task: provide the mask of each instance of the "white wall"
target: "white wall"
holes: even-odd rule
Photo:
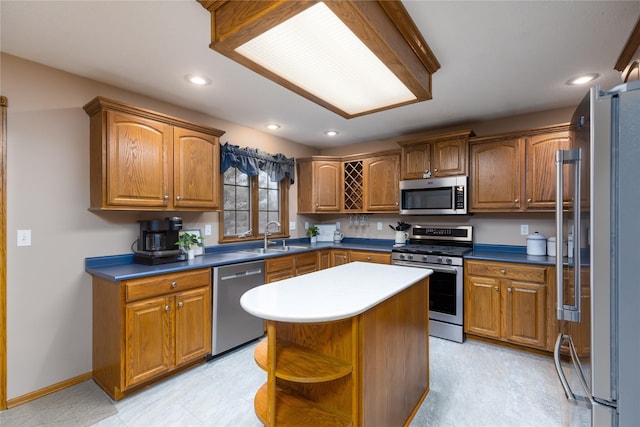
[[[220,140],[237,145],[256,147],[269,152],[279,152],[291,157],[302,157],[318,154],[317,150],[257,131],[20,59],[3,53],[1,59],[1,93],[8,98],[7,139],[7,396],[9,400],[91,371],[91,278],[84,270],[84,258],[130,253],[130,247],[139,232],[138,219],[162,218],[168,215],[160,213],[89,212],[89,118],[81,106],[100,95],[227,131]],[[207,246],[216,245],[218,236],[218,213],[181,213],[185,228],[203,228],[205,223],[212,224],[213,235],[204,239]],[[32,229],[32,247],[16,247],[17,229]],[[295,221],[297,189],[293,185],[290,194],[290,216]]]

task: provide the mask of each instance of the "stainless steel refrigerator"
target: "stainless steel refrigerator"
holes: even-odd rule
[[[566,258],[557,257],[557,315],[563,331],[557,338],[554,354],[556,369],[566,396],[573,403],[591,409],[591,426],[640,426],[640,81],[621,85],[607,92],[597,87],[592,88],[578,107],[572,120],[575,149],[556,152],[557,189],[556,214],[557,242],[556,253],[560,255],[569,234],[573,235],[573,249]],[[561,363],[561,356],[568,353],[572,363]],[[581,331],[587,330],[586,338],[578,336]],[[577,340],[583,340],[579,346],[574,345]]]

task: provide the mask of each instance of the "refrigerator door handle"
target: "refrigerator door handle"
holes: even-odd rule
[[[575,347],[573,342],[571,336],[560,333],[556,341],[554,348],[554,359],[556,371],[563,388],[568,401],[577,405],[591,409],[596,403],[593,399],[585,378],[582,366],[579,361]],[[571,389],[561,365],[560,356],[560,349],[564,341],[567,341],[573,365],[577,373],[578,378],[585,393],[585,396],[576,396]]]
[[[572,149],[570,150],[560,150],[556,152],[556,255],[557,315],[558,320],[565,320],[576,322],[581,322],[581,286],[580,267],[581,261],[580,254],[581,206],[580,201],[581,191],[580,187],[581,167],[581,149]],[[563,168],[564,164],[574,164],[574,192],[573,196],[574,206],[574,254],[573,258],[574,264],[574,298],[573,305],[565,305],[564,298],[564,265],[562,256],[564,243],[563,234],[563,201],[564,189]]]

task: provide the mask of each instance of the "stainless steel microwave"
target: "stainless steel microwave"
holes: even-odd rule
[[[467,214],[467,202],[468,198],[467,191],[468,176],[453,176],[449,177],[411,180],[406,180],[400,181],[400,214],[405,215],[456,215]]]

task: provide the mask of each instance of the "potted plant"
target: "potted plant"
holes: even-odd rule
[[[184,232],[179,237],[176,243],[180,248],[184,252],[188,254],[188,259],[195,259],[195,252],[194,247],[200,245],[202,242],[202,237],[198,235]]]
[[[312,244],[317,242],[317,237],[319,234],[319,229],[317,226],[313,225],[314,226],[309,227],[306,232],[307,235],[310,239],[310,243],[312,243]]]

